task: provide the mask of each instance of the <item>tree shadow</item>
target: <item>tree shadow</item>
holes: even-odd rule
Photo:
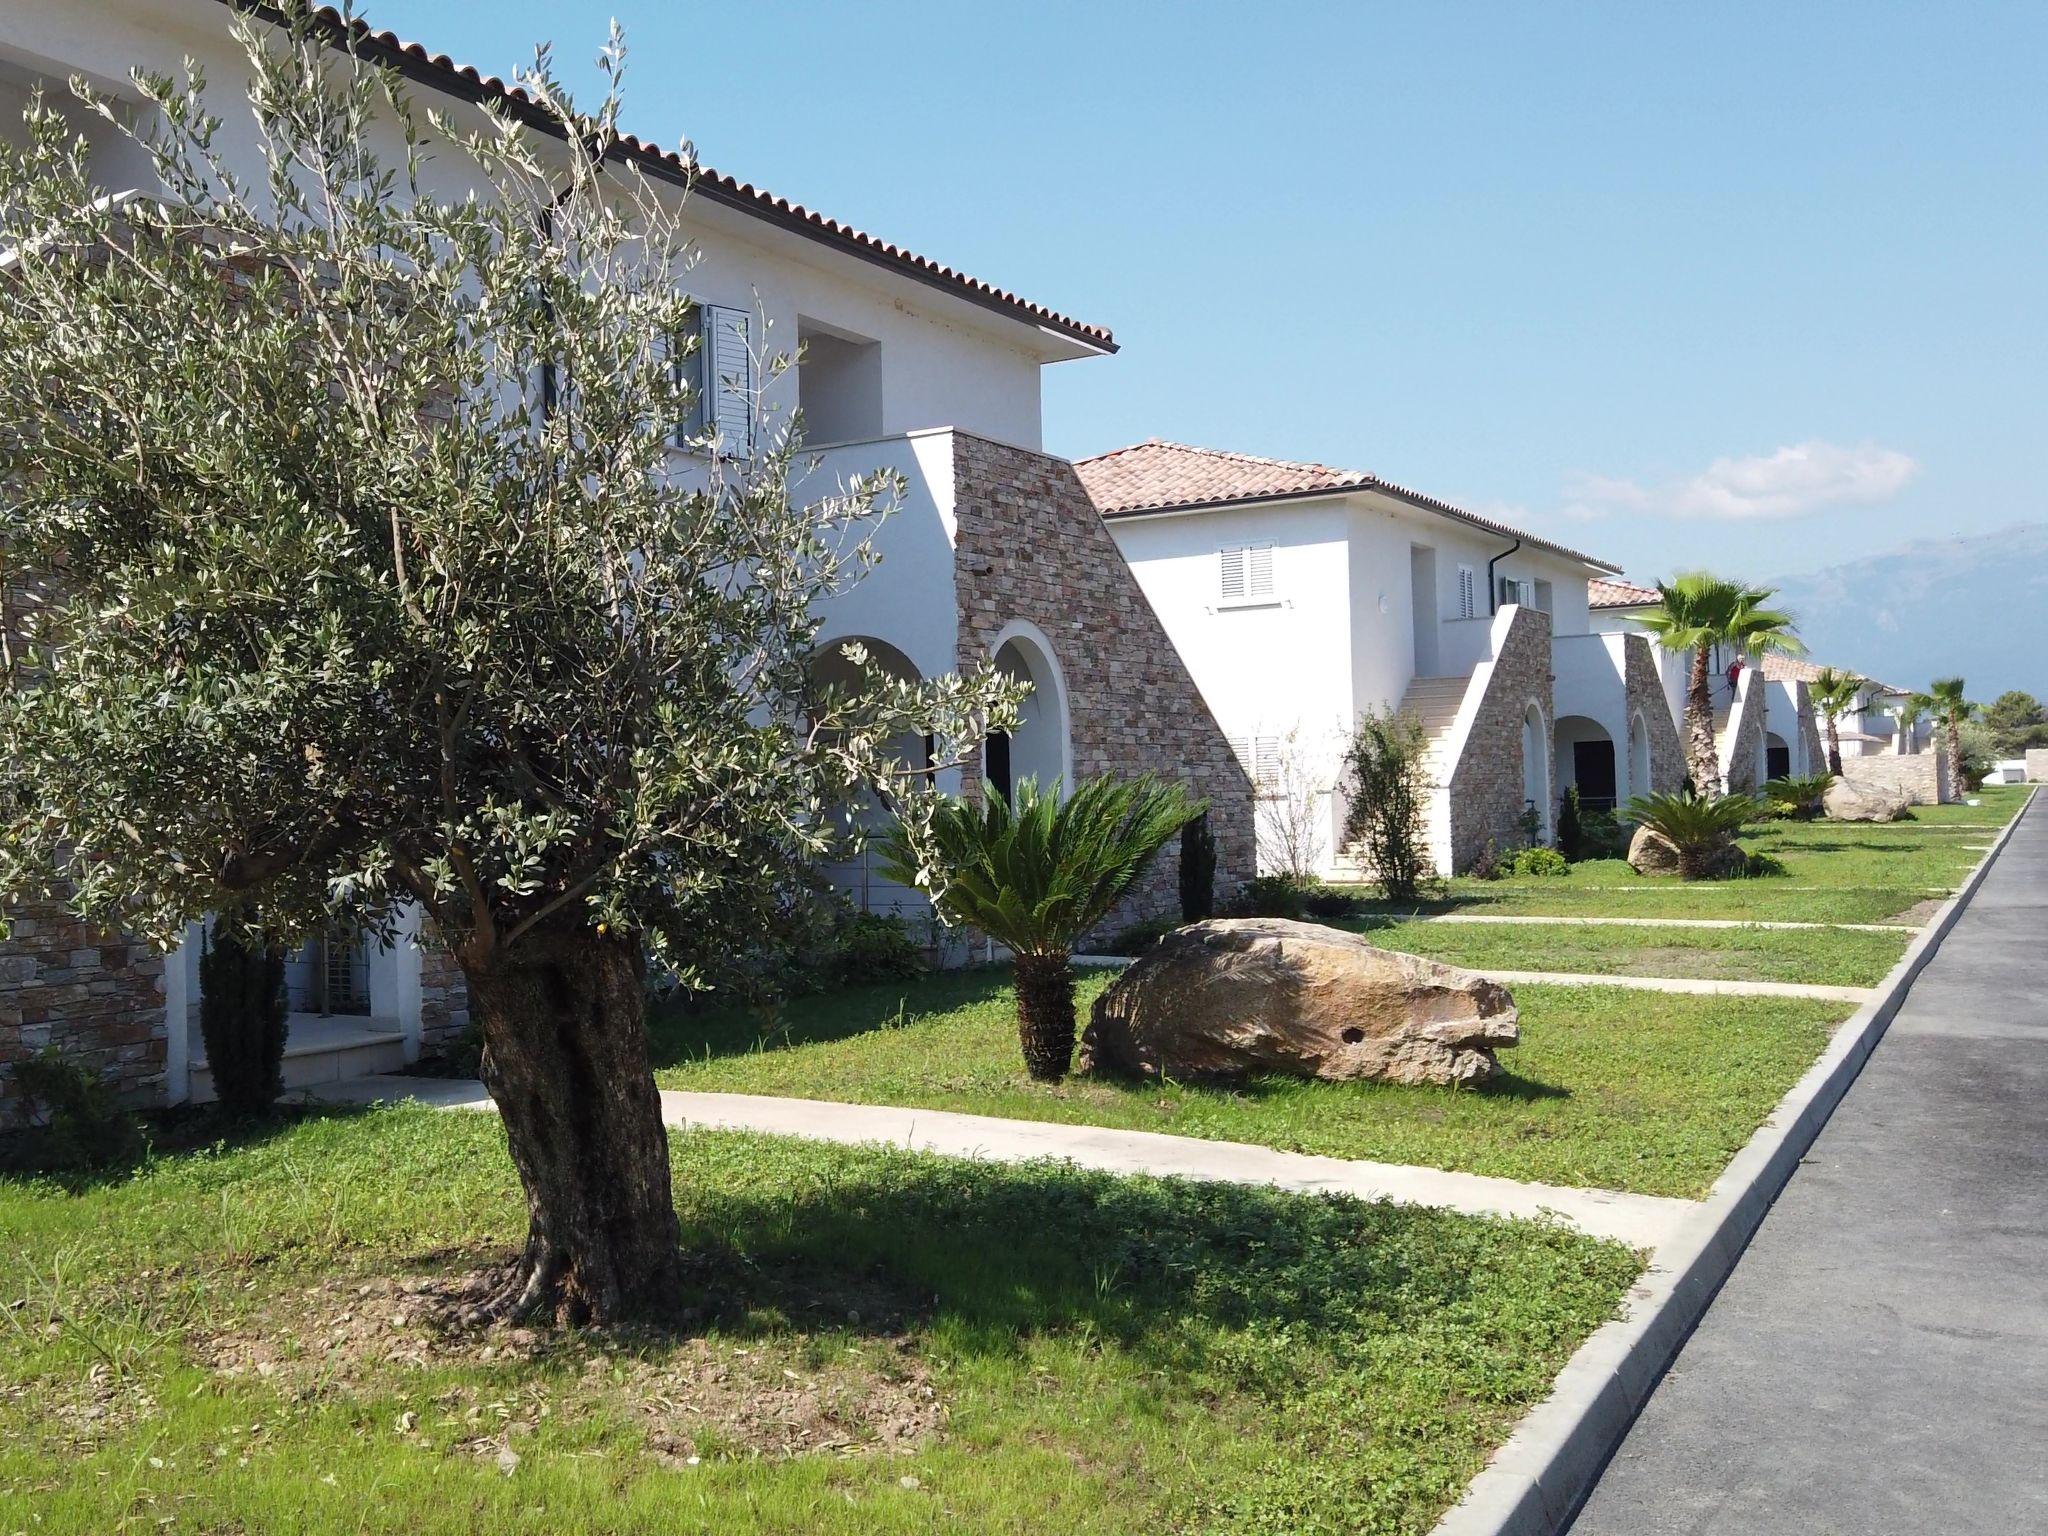
[[[46,1126],[24,1127],[0,1134],[0,1187],[33,1184],[77,1194],[117,1185],[154,1168],[198,1155],[210,1156],[260,1146],[291,1132],[305,1121],[354,1118],[375,1105],[282,1100],[268,1116],[229,1116],[214,1106],[181,1105],[139,1113],[143,1134],[141,1146],[133,1153],[88,1166],[74,1166],[56,1160],[54,1142]]]
[[[1183,1092],[1200,1092],[1255,1101],[1294,1096],[1306,1088],[1331,1093],[1353,1092],[1363,1101],[1385,1095],[1455,1095],[1468,1094],[1526,1102],[1571,1098],[1570,1089],[1519,1076],[1505,1064],[1498,1075],[1487,1082],[1463,1087],[1366,1081],[1333,1083],[1280,1074],[1266,1074],[1201,1082],[1175,1082],[1170,1085]],[[1138,1092],[1157,1092],[1163,1085],[1153,1081],[1097,1073],[1076,1077],[1080,1080]]]
[[[924,1017],[997,1000],[1011,985],[1009,968],[984,966],[936,972],[906,980],[888,981],[777,1000],[756,1006],[725,1004],[713,1006],[686,998],[652,1004],[648,1016],[650,1048],[656,1068],[831,1042],[881,1030],[909,1027]]]
[[[1503,1228],[1445,1212],[1215,1183],[1118,1177],[1044,1164],[1002,1165],[881,1155],[856,1172],[824,1173],[813,1188],[726,1192],[698,1203],[685,1220],[685,1242],[705,1260],[708,1276],[690,1287],[689,1311],[729,1333],[771,1333],[817,1326],[884,1335],[942,1319],[950,1344],[989,1354],[1012,1355],[1035,1333],[1076,1329],[1164,1359],[1196,1348],[1204,1327],[1238,1330],[1269,1324],[1308,1330],[1307,1337],[1357,1333],[1361,1318],[1376,1314],[1389,1321],[1464,1303],[1484,1288],[1490,1253],[1510,1240]]]

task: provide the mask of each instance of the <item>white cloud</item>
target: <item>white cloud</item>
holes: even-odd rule
[[[1573,477],[1566,487],[1567,515],[1592,518],[1619,511],[1648,512],[1677,517],[1730,520],[1786,519],[1833,505],[1872,505],[1895,497],[1920,469],[1909,454],[1872,444],[1846,447],[1817,440],[1783,447],[1767,455],[1718,458],[1703,472],[1680,481],[1650,487],[1626,478],[1586,474]]]

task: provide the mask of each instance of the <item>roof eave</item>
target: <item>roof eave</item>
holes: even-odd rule
[[[1124,508],[1099,514],[1107,521],[1171,515],[1347,496],[1362,492],[1377,492],[1433,515],[1444,516],[1488,535],[1514,538],[1591,569],[1619,575],[1622,568],[1533,535],[1502,530],[1456,508],[1376,478],[1368,477],[1339,484],[1255,495]]]
[[[674,163],[664,153],[635,141],[617,150],[653,175],[707,199],[904,278],[1084,349],[1084,355],[1111,355],[1120,349],[1111,334],[1059,317],[1032,313],[1028,308],[868,246],[845,233],[823,227],[793,209],[778,207],[719,184],[714,176],[700,176]],[[559,123],[541,108],[450,62],[418,57],[401,47],[394,47],[358,19],[361,30],[353,40],[363,55],[387,64],[408,80],[476,105],[495,104],[526,124],[567,142]],[[283,13],[267,0],[219,0],[223,4],[277,26],[285,23]],[[336,35],[342,30],[329,21],[326,30]]]

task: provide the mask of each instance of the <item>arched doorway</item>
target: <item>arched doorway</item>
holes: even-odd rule
[[[1628,778],[1625,792],[1631,797],[1650,794],[1654,788],[1647,724],[1643,714],[1639,711],[1631,716],[1628,729]]]
[[[1618,802],[1620,789],[1615,745],[1607,728],[1598,721],[1582,715],[1567,715],[1557,718],[1554,731],[1559,796],[1569,786],[1577,786],[1581,807],[1590,810],[1612,810]]]
[[[984,745],[983,778],[993,791],[1007,799],[1027,777],[1048,788],[1057,780],[1066,794],[1072,791],[1071,742],[1064,677],[1047,640],[1035,627],[1018,620],[1002,630],[994,647],[994,665],[1001,674],[1031,686],[1020,708],[1019,724],[1013,732],[992,732]]]
[[[872,791],[863,789],[852,802],[831,811],[840,832],[838,846],[820,862],[821,873],[862,911],[907,915],[921,915],[929,906],[921,894],[880,874],[874,842],[891,825],[891,811]],[[821,644],[812,656],[809,694],[813,709],[821,709],[829,698],[861,692],[879,678],[919,681],[918,669],[898,647],[870,636],[841,636]],[[915,773],[931,772],[935,745],[930,737],[907,733],[887,743],[887,756],[902,769]],[[860,660],[847,654],[848,646],[860,647]]]
[[[1791,746],[1776,732],[1767,732],[1765,739],[1765,780],[1790,777],[1792,772]]]
[[[1525,813],[1533,811],[1535,835],[1538,842],[1548,844],[1553,837],[1554,808],[1551,802],[1550,735],[1540,705],[1532,700],[1526,708],[1522,731],[1522,761],[1523,765]]]

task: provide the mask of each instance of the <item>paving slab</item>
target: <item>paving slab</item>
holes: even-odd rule
[[[1697,1206],[1691,1201],[1621,1192],[1560,1187],[1444,1170],[1285,1152],[1259,1146],[1157,1133],[998,1118],[943,1111],[752,1095],[662,1091],[663,1120],[671,1126],[745,1130],[853,1145],[884,1145],[1002,1163],[1054,1159],[1097,1170],[1269,1186],[1296,1192],[1325,1192],[1456,1210],[1468,1214],[1529,1218],[1552,1216],[1592,1235],[1655,1251]],[[480,1082],[392,1075],[360,1077],[310,1091],[322,1101],[362,1103],[413,1100],[449,1108],[494,1109]]]
[[[1616,1453],[1571,1528],[1576,1536],[1755,1536],[1793,1532],[1832,1536],[1998,1536],[2048,1529],[2048,1102],[2048,805],[2032,802],[1959,921],[1907,994],[1901,1009]]]

